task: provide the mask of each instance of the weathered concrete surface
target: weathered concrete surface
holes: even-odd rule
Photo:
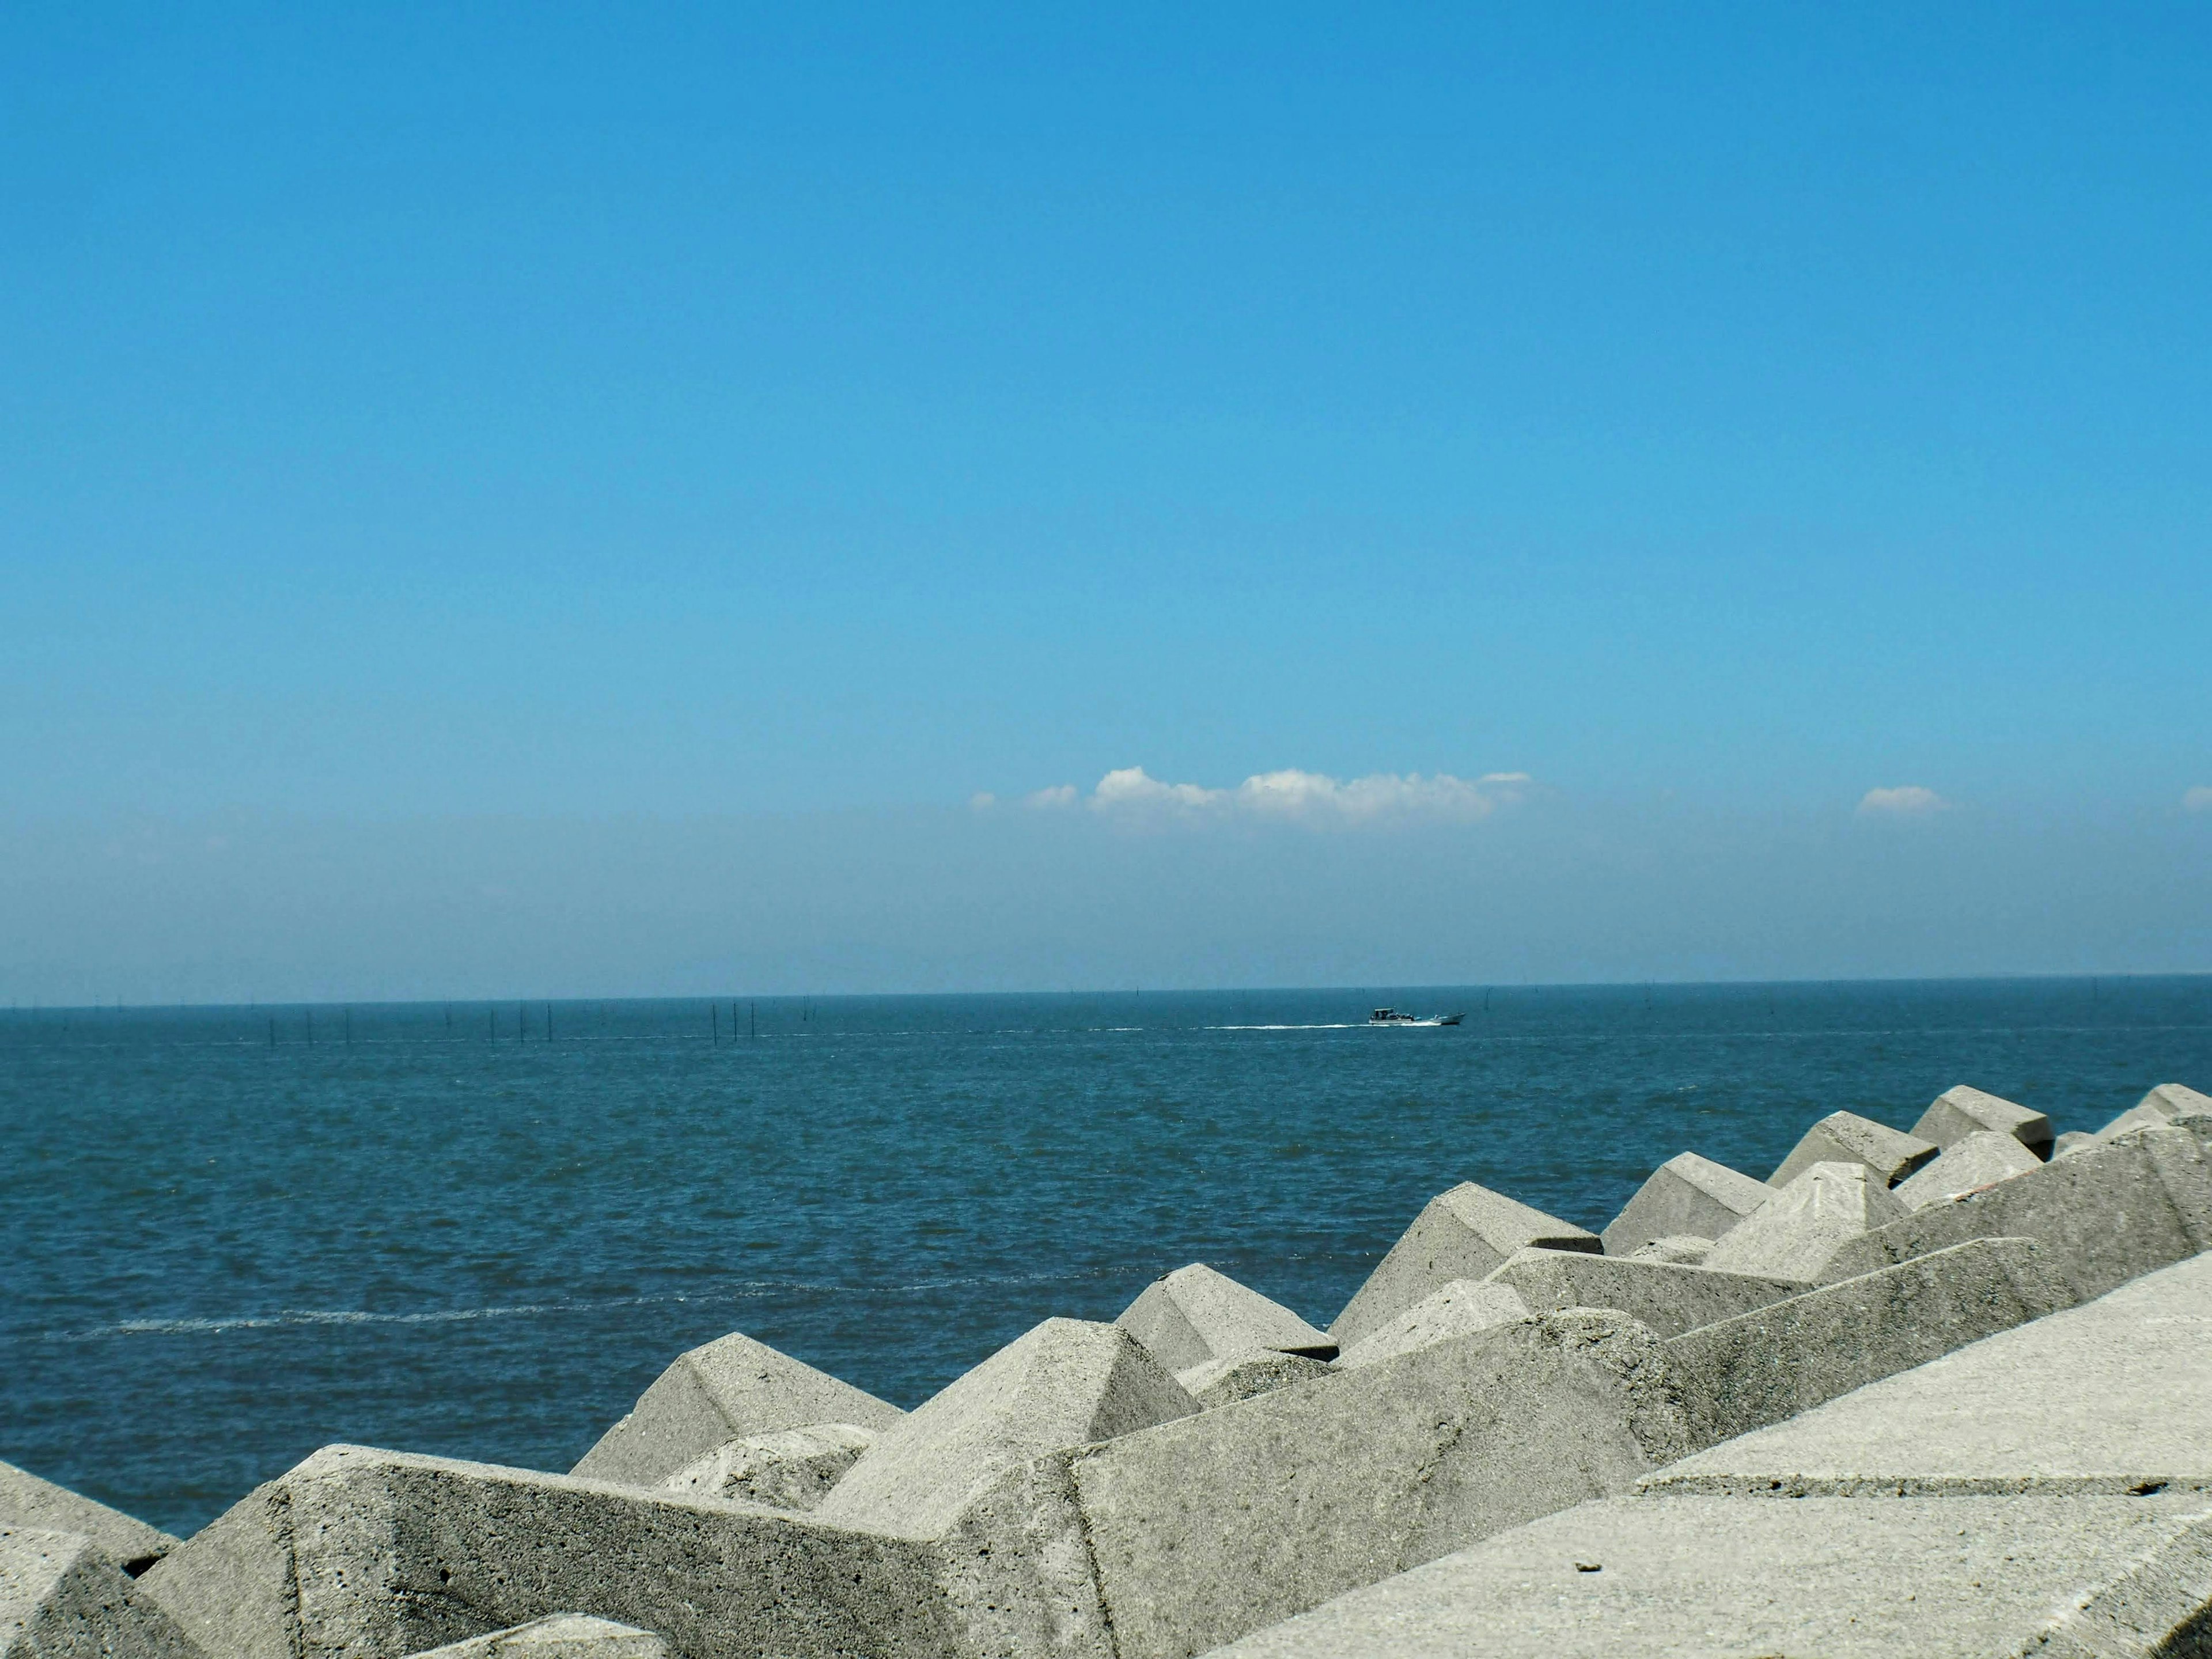
[[[1774,1190],[1765,1183],[1686,1151],[1662,1164],[1639,1188],[1601,1235],[1604,1255],[1623,1257],[1656,1239],[1677,1234],[1717,1239],[1767,1200]]]
[[[1627,1259],[1660,1261],[1677,1265],[1702,1266],[1711,1255],[1716,1241],[1707,1237],[1688,1235],[1673,1235],[1652,1240],[1633,1250]]]
[[[1717,1242],[1703,1265],[1708,1269],[1812,1283],[1820,1279],[1826,1264],[1847,1241],[1908,1215],[1905,1206],[1883,1186],[1879,1174],[1860,1162],[1814,1164],[1805,1168],[1764,1205]]]
[[[875,1431],[853,1425],[825,1424],[732,1441],[672,1476],[661,1488],[672,1493],[749,1502],[794,1511],[814,1510],[849,1468],[878,1439]]]
[[[1671,1339],[1666,1345],[1667,1363],[1693,1442],[1705,1445],[1771,1424],[1992,1334],[2067,1307],[2075,1299],[2043,1263],[2038,1246],[2025,1239],[1980,1239],[1784,1301]]]
[[[882,1437],[832,1491],[816,1513],[823,1521],[915,1538],[937,1538],[952,1524],[962,1509],[1001,1472],[1060,1448],[1105,1440],[1199,1412],[1198,1404],[1134,1338],[1117,1326],[1054,1318],[1044,1322],[944,1389]]]
[[[1113,1322],[1138,1340],[1170,1371],[1182,1371],[1255,1347],[1327,1358],[1335,1355],[1336,1343],[1288,1309],[1203,1264],[1191,1264],[1155,1280]]]
[[[2050,1157],[2053,1139],[2052,1129],[2046,1115],[1978,1089],[1960,1085],[1947,1091],[1934,1101],[1912,1127],[1911,1134],[1947,1150],[1973,1134],[1995,1132],[2015,1139],[2042,1160]]]
[[[7,1463],[0,1462],[0,1524],[86,1534],[127,1574],[136,1577],[178,1545],[179,1540],[132,1516]]]
[[[1939,1157],[1894,1188],[1894,1194],[1910,1210],[1917,1210],[2040,1168],[2045,1160],[2011,1134],[1996,1131],[1978,1131],[1954,1140]]]
[[[2212,1580],[2212,1530],[2201,1498],[1810,1499],[1795,1504],[1677,1497],[1614,1498],[1557,1513],[1217,1650],[1219,1659],[1332,1659],[1388,1653],[1396,1659],[1687,1659],[1687,1656],[1821,1656],[1823,1659],[1984,1659],[2028,1651],[2063,1659],[2197,1652],[2184,1636]]]
[[[427,1651],[419,1659],[669,1659],[669,1645],[655,1633],[587,1615],[563,1613]]]
[[[1436,1342],[1528,1317],[1531,1310],[1516,1289],[1484,1280],[1462,1279],[1451,1281],[1343,1352],[1335,1362],[1337,1369],[1355,1369],[1393,1358]]]
[[[2172,1491],[2212,1491],[2212,1255],[2169,1267],[2081,1305],[1981,1340],[1915,1369],[1857,1389],[1803,1415],[1700,1452],[1650,1477],[1649,1489],[1707,1492],[2127,1493],[2155,1486]]]
[[[143,1595],[94,1539],[85,1534],[23,1526],[0,1526],[0,1659],[206,1659],[199,1649],[155,1603]]]
[[[1516,1249],[1531,1245],[1599,1253],[1603,1246],[1597,1236],[1474,1183],[1466,1182],[1432,1200],[1393,1247],[1330,1328],[1329,1336],[1346,1349],[1455,1279],[1486,1278]]]
[[[2090,1132],[2070,1131],[2058,1135],[2054,1142],[2052,1158],[2064,1157],[2087,1147],[2099,1144],[2098,1137]]]
[[[2110,1139],[2141,1128],[2170,1123],[2184,1115],[2212,1113],[2212,1098],[2179,1083],[2154,1085],[2136,1105],[2112,1121],[2097,1132],[2097,1139]]]
[[[392,1659],[560,1613],[581,1612],[658,1632],[684,1659],[728,1659],[772,1653],[808,1659],[864,1653],[908,1659],[944,1659],[955,1650],[935,1557],[925,1545],[821,1525],[813,1517],[565,1477],[356,1447],[330,1446],[248,1497],[156,1565],[137,1584],[215,1659]]]
[[[880,1431],[895,1425],[902,1415],[896,1407],[738,1333],[681,1354],[647,1390],[629,1413],[612,1426],[573,1468],[574,1476],[651,1487],[727,1442],[813,1424],[850,1423]]]
[[[2212,1121],[2192,1117],[2181,1125],[2147,1128],[2069,1155],[1953,1202],[1928,1206],[1841,1246],[1820,1273],[1826,1282],[1852,1276],[1979,1237],[2027,1237],[2039,1242],[2047,1267],[2066,1283],[2076,1300],[2084,1300],[2212,1245],[2212,1170],[2200,1133],[2212,1135]]]
[[[1783,1188],[1814,1164],[1826,1162],[1859,1163],[1871,1170],[1883,1187],[1893,1186],[1937,1156],[1939,1149],[1934,1143],[1844,1110],[1823,1117],[1809,1129],[1767,1181],[1770,1187]]]
[[[1537,1516],[1626,1486],[1683,1443],[1680,1414],[1662,1375],[1658,1342],[1647,1329],[1608,1313],[1584,1310],[1498,1327],[1079,1451],[1072,1468],[1120,1659],[1189,1655]]]
[[[1719,1271],[1706,1267],[1532,1249],[1516,1252],[1486,1283],[1512,1287],[1530,1310],[1540,1312],[1580,1307],[1621,1310],[1666,1338],[1800,1294],[1811,1288],[1810,1281],[1784,1279]]]
[[[1242,1401],[1291,1383],[1328,1375],[1332,1369],[1327,1361],[1310,1356],[1256,1347],[1207,1362],[1177,1373],[1176,1381],[1203,1407],[1209,1409]]]

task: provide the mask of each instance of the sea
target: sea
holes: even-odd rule
[[[0,1456],[184,1534],[321,1445],[340,1440],[557,1472],[568,1468],[679,1352],[736,1329],[909,1407],[1044,1317],[1111,1318],[1160,1273],[1203,1261],[1325,1326],[1430,1196],[1469,1179],[1597,1230],[1660,1162],[1689,1149],[1763,1178],[1816,1117],[1844,1108],[1904,1128],[1944,1087],[1967,1082],[2047,1112],[2059,1130],[2097,1127],[2164,1080],[2212,1090],[2212,977],[1698,986],[1381,987],[1308,990],[9,1011],[0,1026]],[[1370,1006],[1466,1014],[1455,1028],[1368,1029]]]

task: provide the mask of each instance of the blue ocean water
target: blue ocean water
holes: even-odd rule
[[[1474,1178],[1581,1224],[1600,1227],[1656,1164],[1686,1148],[1764,1176],[1814,1117],[1842,1107],[1905,1127],[1942,1088],[1967,1081],[2047,1111],[2060,1128],[2097,1127],[2160,1080],[2212,1088],[2212,978],[1654,988],[1423,988],[1196,994],[14,1012],[0,1026],[0,1455],[183,1533],[325,1443],[342,1440],[564,1470],[679,1350],[737,1328],[909,1407],[1045,1316],[1110,1318],[1159,1272],[1204,1260],[1325,1324],[1429,1195]],[[1370,1002],[1468,1013],[1461,1029],[1365,1030]]]

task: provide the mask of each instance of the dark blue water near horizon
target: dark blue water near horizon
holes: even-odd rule
[[[1584,1226],[1601,1227],[1655,1165],[1687,1148],[1764,1177],[1814,1117],[1845,1108],[1905,1127],[1941,1089],[1966,1081],[2047,1111],[2060,1129],[2097,1127],[2162,1080],[2212,1089],[2212,979],[1249,992],[25,1012],[0,1018],[0,1456],[184,1533],[322,1444],[338,1440],[565,1470],[678,1351],[737,1328],[908,1407],[1046,1316],[1110,1318],[1160,1272],[1204,1260],[1325,1325],[1428,1196],[1472,1178]],[[1370,1001],[1469,1015],[1459,1029],[1365,1030]]]

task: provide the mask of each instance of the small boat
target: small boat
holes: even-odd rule
[[[1388,1007],[1373,1009],[1368,1023],[1370,1027],[1437,1027],[1456,1026],[1462,1024],[1464,1016],[1460,1013],[1433,1017],[1421,1017]]]

